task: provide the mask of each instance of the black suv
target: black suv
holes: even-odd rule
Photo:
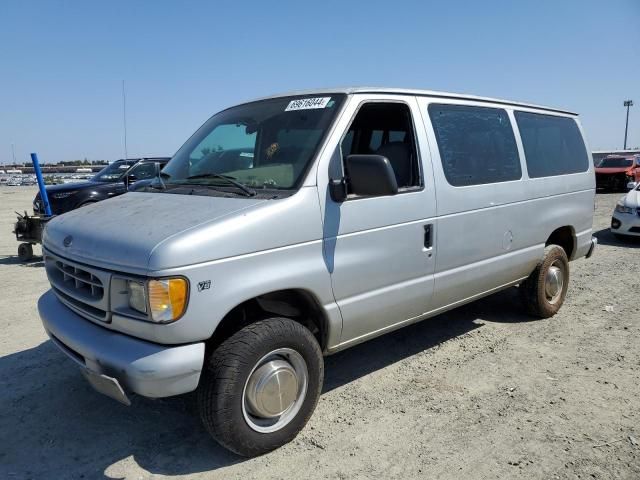
[[[158,158],[151,158],[118,160],[110,164],[94,176],[90,181],[47,186],[46,188],[52,213],[56,215],[103,200],[117,196],[127,192],[130,187],[140,180],[152,179],[156,176],[155,163],[159,163],[162,169],[170,159],[166,157]],[[33,202],[34,215],[45,214],[39,191]]]

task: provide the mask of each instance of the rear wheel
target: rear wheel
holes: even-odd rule
[[[256,456],[280,447],[293,439],[305,425],[316,406],[322,386],[324,373],[322,353],[317,341],[308,329],[293,320],[282,318],[270,318],[247,326],[226,340],[213,352],[203,373],[198,390],[198,405],[202,421],[209,432],[220,444],[238,454],[245,456]]]
[[[557,245],[548,245],[544,251],[544,257],[531,274],[519,287],[527,312],[540,318],[549,318],[556,314],[562,305],[566,296],[569,280],[569,265],[567,256],[563,248]]]

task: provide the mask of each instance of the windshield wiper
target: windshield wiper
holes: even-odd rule
[[[248,196],[253,196],[258,195],[256,191],[239,182],[236,181],[233,177],[213,172],[209,172],[190,176],[185,179],[189,180],[194,179],[211,178],[215,178],[222,179],[241,190]]]

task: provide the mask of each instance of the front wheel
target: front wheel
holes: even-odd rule
[[[254,456],[266,453],[291,441],[305,425],[315,409],[323,383],[324,372],[322,352],[315,338],[308,329],[293,320],[282,318],[271,318],[248,325],[223,342],[212,354],[204,370],[198,390],[198,405],[201,418],[206,428],[216,441],[233,452],[245,456]]]
[[[556,314],[565,300],[569,281],[569,265],[567,256],[563,248],[557,245],[548,245],[545,249],[543,258],[532,273],[519,287],[527,312],[540,318],[549,318]]]

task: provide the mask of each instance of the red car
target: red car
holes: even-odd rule
[[[595,169],[596,181],[596,188],[614,191],[626,191],[626,187],[629,182],[640,182],[640,155],[625,156],[615,155],[610,155],[602,159]]]

